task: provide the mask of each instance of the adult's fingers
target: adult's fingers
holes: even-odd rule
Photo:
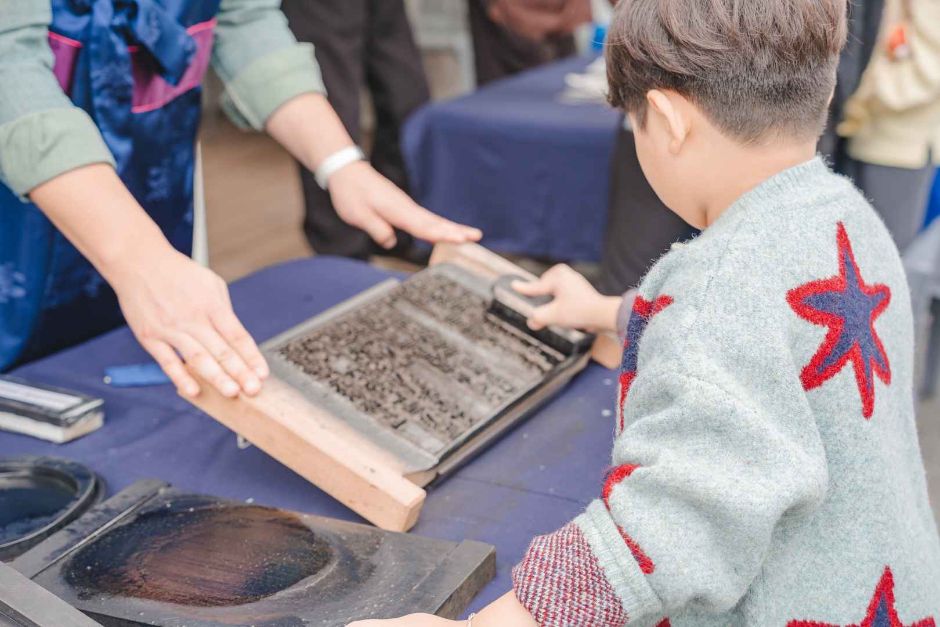
[[[160,340],[144,340],[140,344],[153,358],[181,393],[189,397],[194,397],[198,395],[200,390],[198,383],[187,371],[182,361],[170,345]]]
[[[377,243],[385,249],[389,249],[395,246],[396,240],[394,229],[384,217],[378,214],[375,210],[370,207],[365,207],[356,217],[349,221],[349,223],[363,230]]]
[[[224,338],[220,334],[214,326],[204,323],[188,330],[190,335],[203,346],[228,375],[238,383],[241,389],[249,395],[256,395],[260,390],[261,384],[259,378],[253,371],[235,348]]]
[[[213,313],[210,318],[222,337],[235,349],[256,375],[262,379],[266,378],[269,373],[269,368],[262,354],[254,340],[244,327],[229,305]]]
[[[235,397],[239,393],[240,387],[236,381],[230,377],[212,355],[207,347],[187,333],[175,332],[167,338],[168,342],[180,353],[188,366],[226,397]]]
[[[413,201],[406,194],[401,194],[386,205],[378,209],[382,217],[394,226],[420,239],[434,243],[440,242],[463,243],[469,241],[478,241],[482,236],[482,232],[478,229],[469,226],[461,225],[446,219],[422,207]]]

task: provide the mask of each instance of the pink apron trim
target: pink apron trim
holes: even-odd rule
[[[133,90],[131,112],[142,113],[159,109],[184,93],[200,85],[209,65],[215,27],[217,20],[213,19],[187,27],[187,33],[193,38],[196,48],[192,61],[177,85],[172,85],[149,69],[149,64],[139,60],[140,46],[128,46],[131,57],[134,86]],[[49,36],[49,44],[54,56],[54,74],[60,85],[67,94],[71,92],[73,77],[78,55],[83,46],[81,42],[50,31]]]
[[[184,93],[200,85],[209,66],[216,18],[188,27],[187,32],[193,39],[196,45],[196,51],[190,64],[177,85],[170,84],[160,76],[148,70],[144,64],[136,61],[137,50],[131,50],[134,85],[131,109],[133,113],[142,113],[158,109]]]
[[[54,57],[53,73],[64,92],[70,93],[78,54],[82,46],[81,42],[50,31],[48,35],[50,47]]]

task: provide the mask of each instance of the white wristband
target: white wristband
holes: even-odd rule
[[[351,163],[365,159],[365,155],[358,146],[353,145],[343,148],[324,159],[315,172],[315,178],[318,184],[322,189],[327,190],[329,181],[332,175],[338,171]]]

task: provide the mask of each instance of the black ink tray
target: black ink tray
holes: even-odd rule
[[[427,612],[454,619],[495,573],[494,547],[473,541],[457,543],[383,531],[372,527],[184,492],[157,481],[142,481],[131,486],[12,562],[13,568],[103,625],[127,626],[202,627],[243,626],[266,627],[341,627],[354,620]]]
[[[104,495],[104,484],[96,474],[83,465],[66,460],[47,457],[23,457],[8,459],[0,459],[0,561],[10,560],[64,527],[101,500]]]

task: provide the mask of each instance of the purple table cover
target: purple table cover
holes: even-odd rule
[[[558,100],[565,88],[564,77],[570,72],[581,72],[593,58],[575,57],[492,83],[467,96],[426,106],[409,119],[401,139],[414,197],[431,210],[450,219],[480,227],[485,232],[484,244],[497,251],[569,261],[599,261],[607,218],[611,156],[623,115],[605,105],[594,103],[569,103]]]
[[[63,446],[0,431],[0,458],[30,454],[59,456],[85,463],[105,478],[111,494],[142,478],[158,478],[186,490],[354,521],[362,520],[354,513],[257,448],[238,450],[234,434],[177,396],[171,386],[113,389],[101,380],[106,366],[144,362],[149,359],[125,327],[17,370],[11,374],[33,381],[63,386],[105,398],[106,425],[99,431]],[[510,569],[519,560],[533,536],[554,530],[578,514],[600,490],[609,459],[613,432],[614,374],[593,363],[559,396],[452,477],[431,489],[414,533],[451,540],[476,539],[497,546],[498,576],[476,599],[470,609],[478,609],[511,588]],[[389,277],[389,273],[356,261],[317,257],[269,268],[233,284],[231,289],[236,311],[256,339],[264,340]]]

